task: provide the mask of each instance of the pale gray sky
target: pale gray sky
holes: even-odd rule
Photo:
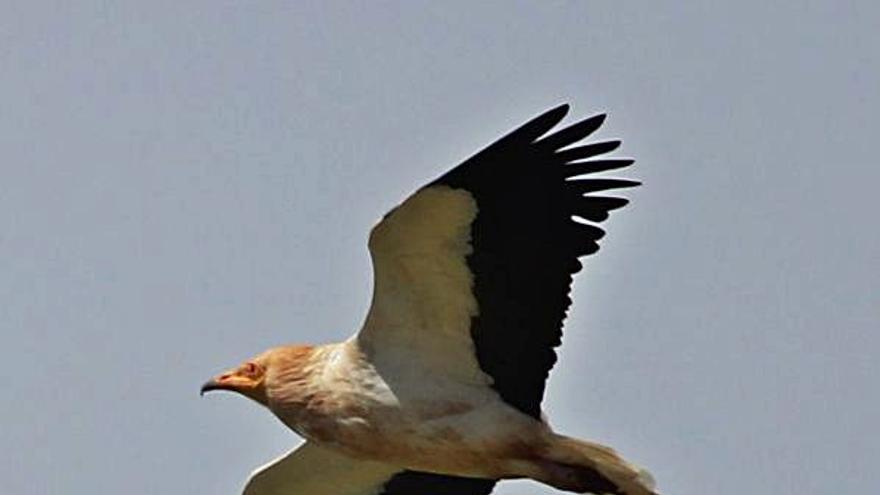
[[[365,242],[370,225],[406,195],[514,126],[557,103],[572,102],[574,117],[610,112],[600,138],[623,137],[623,152],[639,160],[628,175],[646,183],[608,224],[609,235],[577,280],[574,307],[545,405],[559,431],[607,442],[652,470],[667,495],[875,493],[880,489],[876,420],[880,415],[880,239],[876,185],[880,179],[876,150],[880,109],[880,7],[869,1],[679,2],[653,0],[634,2],[177,2],[4,2],[0,26],[0,317],[4,386],[0,420],[0,492],[7,494],[180,493],[237,494],[249,470],[299,442],[262,408],[232,395],[198,398],[198,386],[213,373],[277,343],[340,340],[357,329],[369,301],[370,271]],[[554,491],[528,482],[501,483],[499,495],[548,495]]]

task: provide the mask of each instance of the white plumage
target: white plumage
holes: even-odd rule
[[[274,348],[207,383],[202,390],[224,389],[237,391],[266,406],[288,426],[308,440],[305,445],[257,471],[246,484],[245,495],[487,495],[498,480],[527,477],[568,491],[636,495],[652,495],[653,483],[647,473],[623,460],[608,447],[559,435],[545,423],[540,407],[545,379],[556,358],[553,348],[560,343],[562,322],[570,302],[568,294],[572,275],[580,269],[579,257],[595,252],[604,231],[594,224],[606,220],[609,211],[626,205],[627,199],[592,195],[595,191],[638,185],[633,181],[588,177],[590,173],[629,166],[631,159],[593,159],[618,147],[618,140],[570,147],[597,129],[605,116],[592,117],[544,137],[568,111],[565,105],[537,117],[410,196],[373,229],[369,243],[374,269],[374,297],[362,329],[345,342],[320,346],[289,346]]]

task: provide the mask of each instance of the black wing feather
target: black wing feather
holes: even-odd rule
[[[600,160],[577,162],[569,163],[565,165],[565,175],[570,178],[575,178],[579,176],[605,171],[623,168],[630,166],[634,161],[630,159],[606,159]]]
[[[587,145],[570,148],[557,152],[557,157],[567,162],[588,158],[608,153],[615,150],[621,145],[621,141],[617,140],[594,143]]]
[[[607,219],[610,211],[621,208],[630,202],[626,198],[590,196],[586,195],[575,205],[574,214],[584,219],[594,222],[601,222]]]
[[[394,476],[384,486],[380,495],[489,495],[496,484],[495,480],[451,476],[415,471],[404,471]]]
[[[537,147],[555,151],[572,144],[585,138],[597,130],[602,124],[606,118],[606,114],[599,114],[564,128],[545,138],[541,139],[534,144]]]
[[[473,251],[466,261],[474,276],[474,290],[480,313],[472,319],[471,330],[480,367],[494,379],[493,386],[505,401],[527,414],[539,419],[546,378],[556,359],[554,348],[560,344],[562,324],[571,303],[569,294],[572,277],[581,267],[578,257],[596,252],[604,230],[585,221],[600,222],[608,218],[608,212],[626,205],[626,199],[588,196],[589,192],[637,186],[639,182],[616,179],[579,178],[584,174],[625,167],[633,160],[611,159],[574,162],[612,151],[619,146],[619,140],[561,149],[576,143],[597,130],[605,119],[604,115],[593,116],[545,137],[541,137],[559,123],[568,111],[568,105],[562,105],[535,118],[489,146],[427,186],[443,185],[468,190],[476,200],[478,213],[471,227]]]

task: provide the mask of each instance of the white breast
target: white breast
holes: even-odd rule
[[[489,387],[465,384],[443,375],[432,375],[416,370],[404,374],[389,376],[380,373],[357,347],[356,341],[349,340],[327,353],[327,365],[318,376],[321,388],[328,391],[320,406],[308,408],[296,417],[291,427],[311,440],[337,449],[351,456],[417,465],[432,463],[436,466],[439,459],[448,459],[460,471],[463,458],[473,465],[475,456],[498,457],[498,451],[538,435],[543,428],[541,423],[509,406]]]

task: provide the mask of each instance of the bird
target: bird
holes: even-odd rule
[[[547,376],[558,358],[554,349],[561,344],[563,323],[572,302],[570,292],[573,276],[582,269],[580,258],[595,253],[605,232],[598,224],[630,200],[597,192],[638,186],[641,182],[595,174],[631,166],[633,159],[604,156],[620,147],[619,139],[581,144],[605,122],[606,114],[598,114],[556,130],[570,109],[566,103],[539,114],[413,193],[385,215],[370,232],[368,244],[373,268],[373,298],[361,328],[345,341],[320,345],[287,345],[276,347],[208,380],[200,391],[234,391],[268,408],[284,424],[306,440],[303,444],[253,472],[243,488],[243,495],[488,495],[501,479],[530,479],[566,492],[623,495],[656,495],[652,476],[605,445],[555,433],[541,407]]]

